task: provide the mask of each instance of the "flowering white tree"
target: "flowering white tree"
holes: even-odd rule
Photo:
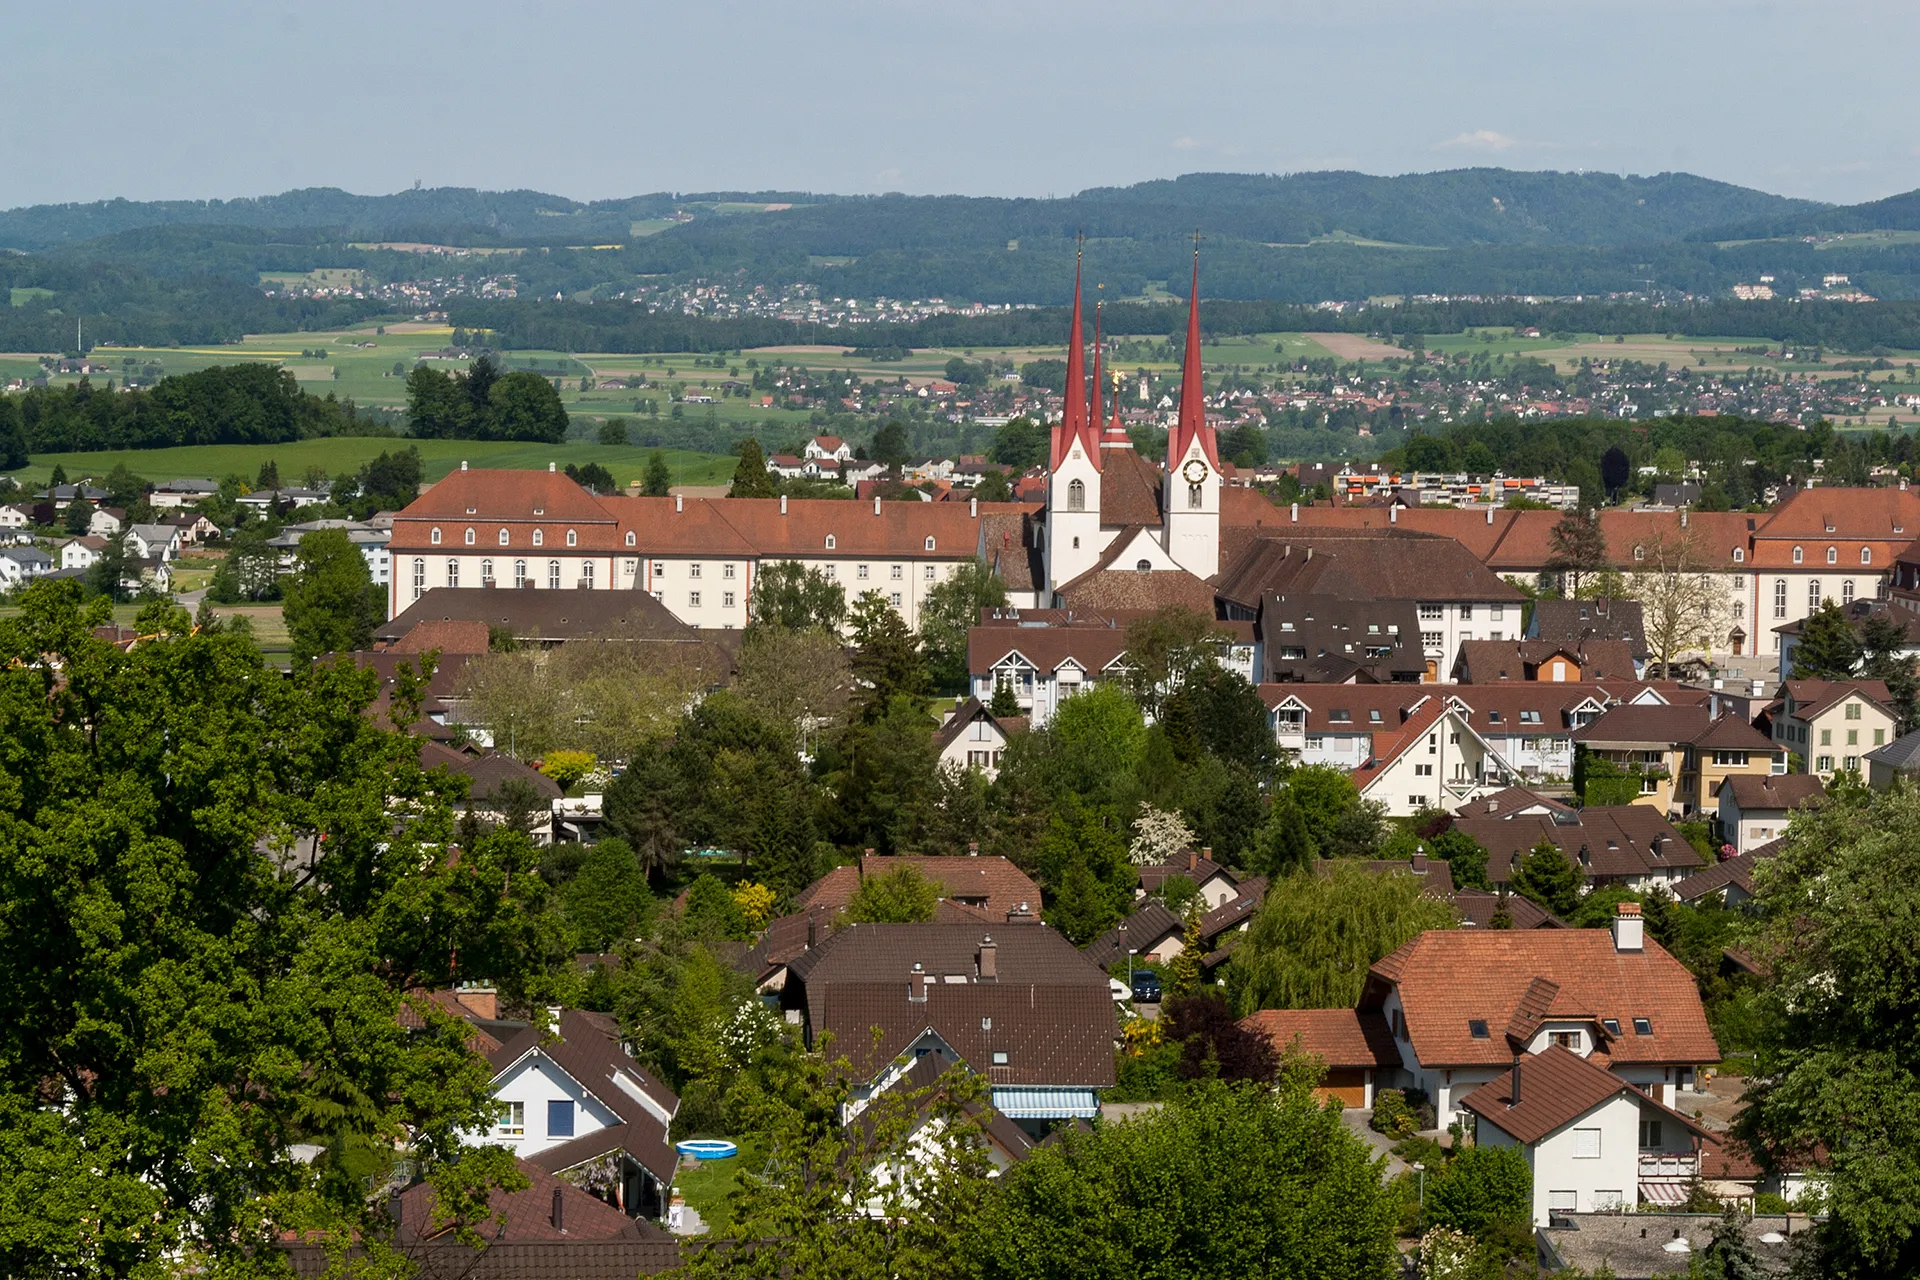
[[[1177,812],[1165,811],[1143,803],[1140,815],[1133,824],[1134,838],[1128,847],[1131,863],[1138,866],[1154,865],[1168,861],[1183,849],[1192,846],[1196,836]]]

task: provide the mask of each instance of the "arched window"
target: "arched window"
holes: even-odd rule
[[[457,588],[460,584],[460,567],[458,558],[449,557],[446,561],[446,586],[450,588]]]
[[[1788,583],[1786,579],[1781,578],[1774,580],[1774,602],[1773,607],[1775,620],[1784,619],[1787,614]]]
[[[1810,612],[1819,609],[1822,599],[1821,582],[1817,578],[1808,582],[1808,608]]]
[[[440,545],[442,541],[442,531],[438,526],[431,529],[430,539],[431,545]]]
[[[1084,511],[1086,507],[1086,501],[1085,484],[1080,480],[1076,479],[1069,482],[1067,498],[1067,510],[1072,511]]]
[[[422,558],[414,558],[412,572],[414,598],[418,599],[425,592],[426,572],[426,561]]]
[[[1792,550],[1791,558],[1794,564],[1798,564],[1803,563],[1804,557],[1802,548],[1796,545]]]
[[[544,536],[544,530],[536,528],[532,531],[531,540],[533,546],[538,547],[543,546]]]
[[[595,562],[590,559],[583,562],[582,579],[586,588],[591,589],[595,584]]]
[[[1732,550],[1732,558],[1735,563],[1742,563],[1744,560],[1744,548],[1737,547]]]
[[[933,552],[936,548],[935,538],[931,536],[925,537],[924,547],[927,552]]]
[[[464,539],[465,544],[471,546],[476,544],[476,536],[475,531],[471,526],[465,530]]]
[[[1837,564],[1838,558],[1837,548],[1833,546],[1827,547],[1826,557],[1827,563],[1831,565]]]
[[[1843,605],[1849,605],[1853,602],[1855,594],[1855,583],[1850,579],[1843,581],[1842,594],[1842,601]]]
[[[498,529],[497,540],[499,546],[508,546],[510,541],[509,530],[505,527]]]
[[[825,536],[825,549],[833,550],[837,547],[837,537],[831,533]]]
[[[1143,574],[1150,573],[1152,570],[1151,562],[1146,559],[1142,559],[1136,562],[1136,571]]]
[[[484,559],[481,564],[481,576],[483,585],[490,585],[494,580],[494,562],[490,559]]]
[[[1644,561],[1646,552],[1644,546],[1635,546],[1634,551],[1634,557],[1635,561]]]
[[[628,530],[625,535],[625,546],[632,547],[636,545],[636,535],[634,531]]]
[[[548,561],[547,571],[548,585],[549,589],[559,589],[561,585],[561,563],[557,560]]]
[[[1863,565],[1871,565],[1872,561],[1872,552],[1870,547],[1863,546],[1860,553],[1860,563]]]
[[[577,530],[569,529],[566,535],[566,545],[569,547],[577,546]]]
[[[513,584],[516,589],[524,587],[527,579],[527,560],[517,558],[514,562],[513,575],[514,573]]]
[[[1198,484],[1189,484],[1188,489],[1188,509],[1201,509],[1204,503],[1202,486]]]

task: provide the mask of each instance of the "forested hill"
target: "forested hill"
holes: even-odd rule
[[[1920,230],[1920,189],[1857,205],[1773,213],[1739,223],[1695,232],[1691,239],[1718,241],[1864,232],[1880,230]]]
[[[1681,173],[1632,178],[1606,174],[1469,169],[1389,178],[1344,171],[1273,175],[1204,174],[1087,191],[1058,200],[888,196],[849,197],[787,192],[656,194],[587,203],[539,192],[436,188],[365,197],[333,188],[310,188],[255,199],[43,205],[0,212],[0,246],[32,251],[158,226],[227,226],[279,231],[316,229],[339,238],[487,245],[619,242],[632,236],[634,223],[690,213],[694,221],[673,231],[714,228],[734,237],[802,236],[813,254],[832,254],[977,240],[1059,236],[1083,228],[1096,237],[1155,239],[1206,226],[1213,234],[1266,243],[1298,244],[1335,235],[1423,246],[1652,244],[1682,238],[1707,228],[1816,213],[1825,207]],[[776,218],[726,216],[767,203],[796,206]]]

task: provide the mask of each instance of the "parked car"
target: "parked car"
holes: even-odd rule
[[[1159,1003],[1162,998],[1162,985],[1158,974],[1150,970],[1136,970],[1132,976],[1132,993],[1134,1001],[1138,1003]]]

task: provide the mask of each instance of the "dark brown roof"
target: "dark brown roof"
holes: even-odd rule
[[[1826,790],[1821,778],[1812,774],[1733,774],[1722,780],[1717,795],[1730,795],[1739,809],[1746,813],[1765,810],[1787,810],[1818,804],[1825,800]]]
[[[1491,1028],[1506,1028],[1536,979],[1545,979],[1558,989],[1551,1012],[1572,1020],[1616,1019],[1626,1032],[1608,1039],[1606,1049],[1613,1062],[1696,1063],[1718,1061],[1719,1053],[1690,972],[1650,938],[1641,951],[1619,951],[1607,929],[1428,930],[1373,966],[1360,1008],[1379,1008],[1388,991],[1397,986],[1414,1055],[1427,1067],[1503,1064],[1512,1057],[1503,1037],[1474,1038],[1468,1023],[1482,1020]],[[1634,1034],[1632,1018],[1649,1019],[1651,1035]]]
[[[497,1224],[484,1219],[474,1224],[489,1241],[503,1244],[561,1240],[664,1239],[663,1231],[640,1222],[527,1160],[518,1160],[516,1165],[531,1185],[512,1194],[495,1188],[488,1196],[488,1218],[502,1218]],[[430,1184],[418,1181],[401,1193],[395,1235],[396,1243],[409,1244],[451,1235],[455,1224],[434,1227],[437,1196]],[[560,1227],[553,1225],[554,1194],[559,1193],[562,1218]]]
[[[1077,608],[1102,609],[1154,609],[1171,606],[1180,606],[1211,615],[1215,608],[1215,591],[1207,581],[1183,569],[1142,572],[1132,568],[1096,568],[1057,588],[1056,595]]]
[[[1712,1136],[1689,1118],[1648,1098],[1625,1079],[1559,1045],[1552,1045],[1540,1054],[1523,1055],[1518,1064],[1521,1086],[1518,1105],[1512,1099],[1513,1072],[1505,1072],[1461,1098],[1458,1105],[1476,1113],[1522,1143],[1533,1143],[1581,1117],[1623,1091],[1630,1094],[1642,1107],[1655,1107],[1703,1138]]]
[[[1167,861],[1138,868],[1141,889],[1147,894],[1156,893],[1167,880],[1177,876],[1185,877],[1198,887],[1217,875],[1222,875],[1231,883],[1238,883],[1238,878],[1228,868],[1216,863],[1201,850],[1187,849]]]
[[[1123,922],[1125,931],[1117,927],[1099,936],[1087,945],[1083,953],[1089,961],[1103,969],[1126,958],[1129,951],[1146,954],[1168,938],[1183,936],[1184,920],[1157,898],[1149,898]]]
[[[1252,609],[1266,593],[1320,593],[1379,599],[1521,603],[1525,597],[1456,540],[1406,531],[1288,527],[1251,540],[1220,573],[1217,590],[1220,597]]]
[[[992,723],[1006,736],[1025,731],[1028,726],[1028,718],[1024,716],[997,717],[976,697],[969,697],[957,707],[954,712],[933,735],[936,750],[942,750],[951,745],[975,720],[984,719]]]
[[[1524,787],[1511,786],[1466,802],[1452,812],[1460,818],[1477,817],[1509,816],[1536,807],[1548,812],[1573,812],[1571,805]]]
[[[1333,876],[1341,866],[1358,865],[1374,875],[1409,874],[1421,878],[1423,895],[1433,897],[1449,897],[1454,890],[1450,864],[1446,860],[1422,857],[1418,861],[1390,859],[1321,859],[1314,864],[1314,871],[1323,876]]]
[[[1621,641],[1590,640],[1576,643],[1510,640],[1471,640],[1463,642],[1454,670],[1457,677],[1469,683],[1479,684],[1507,680],[1538,680],[1555,658],[1561,656],[1577,667],[1582,681],[1605,679],[1636,679],[1637,671],[1631,645]]]
[[[795,905],[806,910],[835,912],[848,906],[863,879],[909,868],[934,882],[941,897],[980,907],[994,917],[1003,919],[1024,904],[1031,913],[1040,911],[1041,891],[1035,882],[1004,856],[912,855],[864,855],[857,866],[835,867],[795,897]]]
[[[1404,1064],[1384,1017],[1376,1011],[1363,1012],[1350,1009],[1309,1009],[1305,1010],[1261,1010],[1242,1020],[1242,1026],[1268,1035],[1277,1052],[1285,1052],[1297,1042],[1300,1050],[1317,1057],[1330,1069],[1374,1068],[1397,1068]]]
[[[1516,894],[1502,894],[1476,889],[1459,889],[1453,894],[1452,903],[1464,926],[1488,928],[1498,913],[1503,897],[1513,929],[1558,928],[1565,927],[1559,919],[1530,900]]]
[[[1792,697],[1794,717],[1807,718],[1817,716],[1828,708],[1856,695],[1877,704],[1884,710],[1889,708],[1892,700],[1885,682],[1880,680],[1829,681],[1825,680],[1788,680],[1785,685],[1786,692]]]
[[[511,780],[526,782],[541,800],[551,800],[563,796],[563,790],[546,776],[507,755],[468,747],[456,748],[429,741],[422,741],[417,755],[421,769],[427,771],[443,768],[472,780],[468,800],[488,800],[496,797],[502,785]]]
[[[1041,672],[1052,672],[1071,660],[1096,677],[1125,653],[1127,631],[1124,626],[1099,623],[1024,627],[1011,623],[970,628],[968,639],[969,671],[979,676],[988,673],[995,663],[1016,652]]]
[[[1775,841],[1749,852],[1718,862],[1679,882],[1673,888],[1673,896],[1680,901],[1692,903],[1732,886],[1737,886],[1750,896],[1756,891],[1752,871],[1761,857],[1770,856],[1780,842]]]
[[[415,1267],[419,1280],[633,1280],[634,1276],[659,1274],[678,1268],[684,1260],[679,1239],[650,1237],[645,1239],[557,1240],[520,1243],[501,1242],[477,1251],[456,1243],[434,1243],[405,1248],[401,1252]],[[338,1274],[330,1248],[320,1245],[282,1246],[294,1275],[309,1280]],[[357,1257],[359,1250],[349,1250],[348,1258]]]
[[[1381,683],[1422,676],[1426,667],[1414,602],[1317,594],[1268,594],[1261,599],[1259,619],[1265,654],[1264,681],[1293,682],[1313,679],[1328,658],[1350,662]]]
[[[624,590],[563,590],[553,594],[537,588],[433,588],[375,631],[376,640],[397,641],[422,622],[474,622],[503,629],[521,640],[558,641],[586,638],[698,641],[715,639],[680,621],[648,592]]]
[[[530,1025],[487,1056],[497,1078],[532,1053],[544,1056],[621,1119],[619,1140],[590,1133],[542,1153],[537,1162],[544,1168],[559,1172],[613,1150],[625,1150],[664,1184],[671,1182],[678,1158],[668,1141],[668,1126],[680,1103],[675,1092],[627,1053],[612,1017],[572,1009],[562,1011],[555,1037],[546,1037],[538,1027]],[[636,1091],[652,1101],[652,1110],[633,1096]]]
[[[1496,886],[1509,882],[1514,862],[1543,841],[1551,843],[1592,877],[1603,878],[1635,877],[1652,872],[1693,869],[1704,864],[1700,854],[1657,809],[1645,805],[1630,804],[1613,806],[1590,806],[1581,810],[1452,819],[1452,827],[1472,837],[1489,851],[1488,876]]]
[[[1611,708],[1594,721],[1572,733],[1574,742],[1597,746],[1615,745],[1660,747],[1684,744],[1715,749],[1771,752],[1777,749],[1770,739],[1736,716],[1724,715],[1715,720],[1706,704],[1676,705],[1622,704]]]
[[[1600,640],[1627,642],[1634,656],[1644,660],[1649,654],[1644,632],[1643,605],[1639,600],[1603,599],[1543,599],[1535,602],[1527,634],[1530,640],[1578,644]]]

